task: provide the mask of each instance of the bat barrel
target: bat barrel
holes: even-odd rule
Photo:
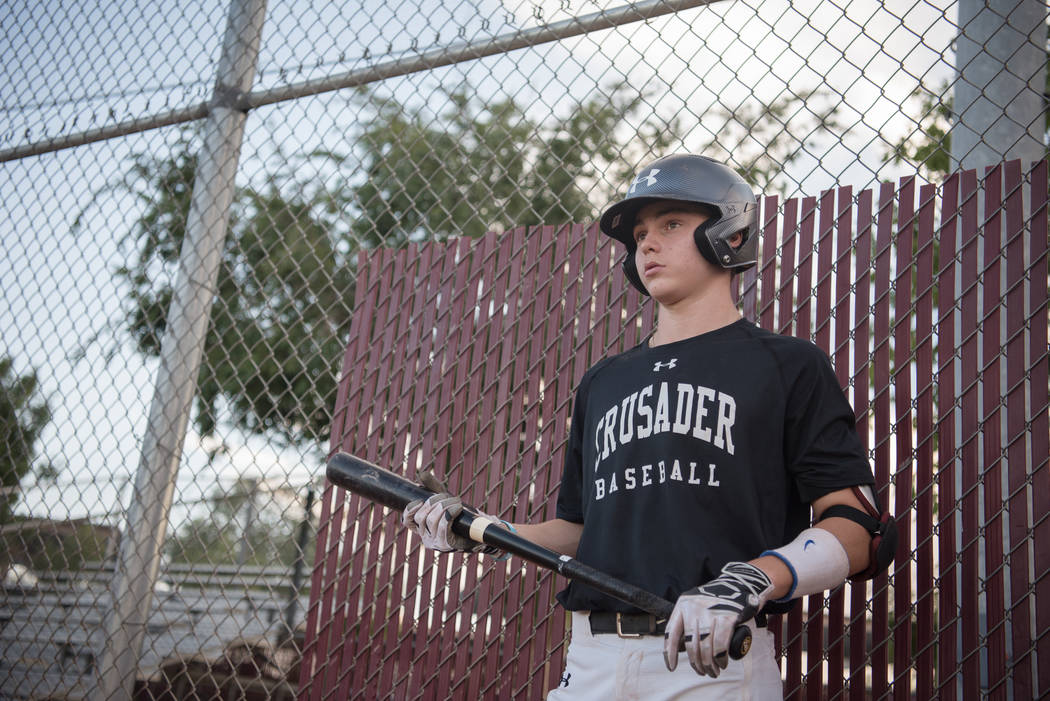
[[[429,498],[433,493],[425,488],[401,476],[355,456],[344,453],[337,453],[328,460],[326,475],[331,482],[369,500],[395,510],[402,511],[411,501]]]

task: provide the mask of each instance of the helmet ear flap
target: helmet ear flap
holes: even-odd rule
[[[722,263],[719,262],[717,255],[706,233],[713,221],[709,218],[698,226],[694,232],[694,241],[699,251],[706,260],[715,267],[722,267]]]
[[[644,296],[650,296],[642,281],[638,272],[635,259],[635,253],[634,249],[629,248],[627,254],[621,264],[624,273],[629,282]]]

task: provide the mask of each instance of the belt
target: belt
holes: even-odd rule
[[[645,635],[663,635],[666,624],[666,619],[658,619],[654,615],[640,613],[636,614],[615,612],[593,611],[589,615],[590,629],[592,634],[616,634],[620,637],[641,637]]]
[[[623,638],[634,638],[649,635],[661,636],[665,633],[666,619],[658,619],[655,615],[640,613],[636,614],[628,613],[597,611],[591,611],[589,615],[590,630],[592,634],[615,634]],[[754,618],[756,627],[761,628],[766,626],[766,617],[765,613],[760,613]]]

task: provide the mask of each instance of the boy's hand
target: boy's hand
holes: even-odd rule
[[[717,677],[728,664],[728,650],[736,627],[754,617],[762,608],[773,591],[774,586],[767,575],[759,568],[745,562],[730,562],[724,566],[719,576],[707,583],[680,596],[666,626],[664,655],[667,668],[672,671],[676,668],[680,641],[684,639],[691,666],[699,674]]]
[[[404,525],[414,531],[421,539],[425,547],[442,552],[457,551],[470,551],[475,546],[481,545],[452,532],[450,525],[463,509],[460,498],[447,493],[436,493],[425,501],[413,501],[406,506],[402,519]]]
[[[491,554],[499,552],[499,548],[474,541],[454,533],[450,527],[453,520],[463,511],[464,507],[459,497],[444,492],[432,495],[426,501],[416,500],[407,505],[402,516],[403,525],[412,530],[420,537],[426,548],[442,552],[458,551]],[[476,515],[486,518],[502,528],[504,522],[497,518],[477,511]]]

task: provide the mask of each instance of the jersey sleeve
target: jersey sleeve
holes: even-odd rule
[[[575,395],[568,445],[566,450],[562,476],[556,507],[556,517],[574,523],[584,523],[583,505],[583,474],[582,455],[585,406],[586,402],[585,396],[586,378],[581,383]]]
[[[831,492],[854,486],[874,484],[874,477],[864,448],[857,433],[854,413],[840,387],[827,355],[814,346],[809,346],[789,393],[784,438],[786,464],[793,477],[802,501],[809,503]]]

